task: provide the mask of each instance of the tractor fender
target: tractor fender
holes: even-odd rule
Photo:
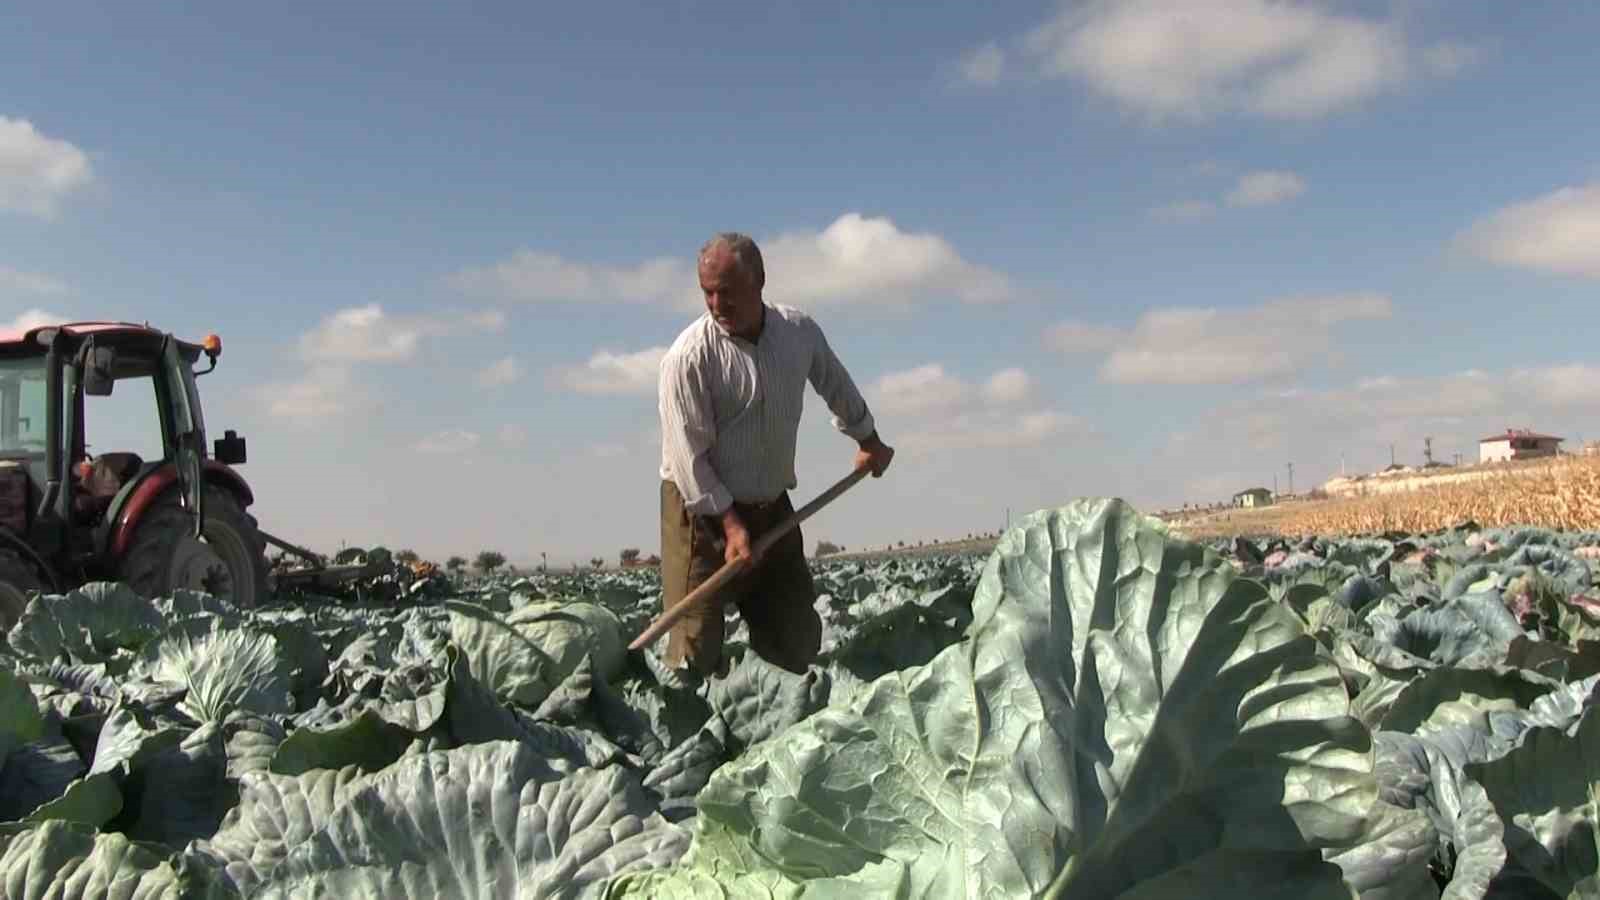
[[[104,550],[113,558],[121,558],[140,520],[153,503],[178,481],[178,470],[174,463],[162,463],[140,474],[132,484],[125,488],[108,513],[108,520],[112,523],[105,539]],[[253,503],[253,493],[244,478],[231,467],[208,458],[204,463],[204,475],[207,482],[230,491],[237,496],[242,506],[247,507]]]

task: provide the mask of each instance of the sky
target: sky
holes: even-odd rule
[[[812,314],[868,401],[895,461],[802,525],[805,536],[854,549],[996,531],[1023,514],[1089,496],[1121,496],[1145,510],[1219,501],[1250,485],[1308,488],[1336,474],[1420,461],[1428,437],[1436,459],[1475,458],[1480,436],[1524,426],[1583,442],[1600,438],[1596,289],[1600,284],[1600,119],[1593,115],[1592,36],[1600,30],[1600,4],[1423,0],[1335,3],[1258,0],[1104,0],[978,4],[579,3],[119,4],[66,1],[0,11],[0,324],[89,319],[143,320],[191,338],[222,336],[221,364],[201,380],[209,430],[244,435],[256,513],[269,533],[322,550],[381,544],[437,558],[495,548],[515,562],[563,562],[659,549],[656,361],[701,310],[694,254],[718,230],[754,235],[767,257],[766,299]],[[796,506],[848,474],[854,449],[811,393],[800,433]],[[89,440],[104,450],[139,445],[140,400],[129,395]]]

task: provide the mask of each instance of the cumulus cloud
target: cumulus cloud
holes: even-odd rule
[[[476,448],[481,443],[481,436],[475,432],[458,429],[451,429],[438,432],[425,436],[414,445],[414,449],[420,453],[438,455],[455,455],[468,452]]]
[[[909,416],[953,408],[967,402],[972,392],[971,386],[961,379],[946,373],[941,364],[927,364],[907,370],[885,374],[874,381],[865,392],[871,407],[886,414]]]
[[[1296,198],[1306,191],[1307,185],[1303,177],[1291,171],[1261,170],[1246,173],[1238,177],[1231,189],[1216,200],[1206,199],[1189,199],[1156,207],[1150,211],[1151,217],[1159,221],[1180,223],[1204,220],[1213,217],[1221,207],[1236,208],[1255,208],[1280,204]]]
[[[1475,461],[1478,438],[1512,427],[1559,431],[1562,422],[1582,422],[1600,410],[1600,367],[1579,363],[1501,369],[1497,371],[1471,370],[1439,375],[1367,377],[1347,386],[1321,390],[1299,390],[1290,395],[1264,392],[1219,408],[1202,417],[1199,432],[1189,437],[1191,446],[1223,439],[1255,452],[1300,452],[1304,458],[1328,457],[1328,447],[1353,450],[1383,448],[1382,461],[1386,465],[1388,444],[1419,448],[1424,436],[1434,436],[1437,459],[1452,448],[1463,453],[1464,461]]]
[[[515,382],[523,376],[523,369],[520,363],[513,357],[505,357],[494,362],[480,370],[477,376],[476,381],[479,387],[488,388],[504,386]]]
[[[1226,197],[1227,205],[1237,207],[1254,207],[1278,204],[1294,198],[1305,192],[1306,186],[1304,180],[1293,172],[1275,171],[1261,171],[1248,173],[1240,177],[1235,187]]]
[[[960,69],[965,80],[975,84],[987,86],[997,84],[1002,77],[1005,61],[1005,53],[996,42],[989,42],[971,51],[962,58]]]
[[[1289,375],[1330,356],[1335,330],[1343,324],[1388,319],[1392,314],[1391,301],[1381,294],[1356,294],[1278,299],[1252,307],[1231,309],[1170,307],[1147,310],[1130,329],[1066,321],[1045,334],[1046,345],[1064,352],[1101,352],[1109,354],[1098,371],[1102,381],[1125,384],[1226,384]]]
[[[1033,379],[1021,368],[1014,367],[998,370],[978,384],[946,372],[941,364],[928,364],[885,374],[872,381],[863,392],[875,414],[897,420],[896,432],[904,432],[897,445],[920,451],[1034,446],[1058,435],[1077,422],[1077,418],[1055,410],[1024,407],[1033,390]]]
[[[18,212],[48,219],[56,217],[62,198],[92,181],[92,171],[88,157],[81,149],[66,141],[44,135],[29,121],[0,116],[0,211]]]
[[[1000,301],[1013,294],[1005,275],[964,259],[948,241],[934,234],[904,231],[888,218],[865,216],[847,212],[820,231],[795,230],[757,239],[763,250],[768,298],[805,307],[833,304],[903,304],[934,297],[951,297],[973,303]],[[687,311],[704,309],[693,261],[697,244],[681,257],[662,257],[623,266],[580,262],[533,250],[521,250],[499,263],[462,270],[448,279],[453,288],[469,294],[516,302],[592,302],[652,305]]]
[[[371,363],[396,363],[410,361],[416,356],[425,339],[449,336],[459,333],[462,325],[481,330],[496,330],[503,325],[504,318],[495,313],[470,313],[462,316],[398,315],[389,313],[378,302],[341,309],[327,316],[301,337],[299,344],[302,358],[314,362]]]
[[[67,317],[36,308],[30,308],[19,314],[4,326],[0,326],[0,330],[15,332],[25,332],[34,328],[68,321]]]
[[[1458,243],[1481,258],[1496,264],[1558,274],[1600,279],[1600,181],[1583,185],[1564,187],[1529,200],[1508,206],[1476,222],[1458,236]]]
[[[1156,207],[1150,211],[1151,217],[1159,221],[1170,222],[1191,222],[1210,218],[1216,213],[1216,205],[1210,201],[1190,199]]]
[[[984,399],[992,404],[1005,405],[1022,402],[1029,397],[1033,383],[1031,378],[1022,368],[1012,367],[994,373],[985,383],[983,389]]]
[[[1048,78],[1070,78],[1133,111],[1154,119],[1200,120],[1228,112],[1280,119],[1311,119],[1351,107],[1423,77],[1450,75],[1474,61],[1473,49],[1457,42],[1422,44],[1410,38],[1400,23],[1335,11],[1317,3],[1262,0],[1089,0],[1063,5],[1058,15],[1022,36],[1012,51],[1030,63],[1034,72]],[[965,67],[970,81],[987,84],[997,80],[1007,52],[997,48],[974,51],[968,60],[983,56],[987,65]]]
[[[354,412],[363,401],[353,388],[351,373],[347,367],[334,365],[313,366],[301,377],[292,381],[262,385],[258,392],[269,415],[276,419],[292,423],[311,424]]]
[[[0,265],[0,297],[14,295],[56,296],[66,294],[68,289],[65,283],[54,277],[42,274],[26,272]]]
[[[568,389],[581,393],[619,395],[627,394],[650,395],[656,393],[660,363],[668,348],[664,346],[656,346],[633,352],[620,352],[604,349],[596,352],[583,365],[560,369],[555,374],[557,381]]]

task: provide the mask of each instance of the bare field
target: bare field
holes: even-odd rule
[[[1520,471],[1514,470],[1475,481],[1443,483],[1402,492],[1316,501],[1299,501],[1253,510],[1231,509],[1172,525],[1175,532],[1198,538],[1247,534],[1347,536],[1391,530],[1417,532],[1450,527],[1469,520],[1486,527],[1525,525],[1555,529],[1600,531],[1600,457],[1570,457]]]

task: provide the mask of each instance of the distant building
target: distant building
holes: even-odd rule
[[[1564,438],[1536,433],[1531,431],[1507,429],[1503,434],[1492,435],[1480,439],[1480,463],[1499,462],[1556,456]]]
[[[1271,505],[1273,501],[1272,493],[1264,488],[1257,487],[1244,490],[1233,495],[1233,502],[1236,507],[1261,507]]]

